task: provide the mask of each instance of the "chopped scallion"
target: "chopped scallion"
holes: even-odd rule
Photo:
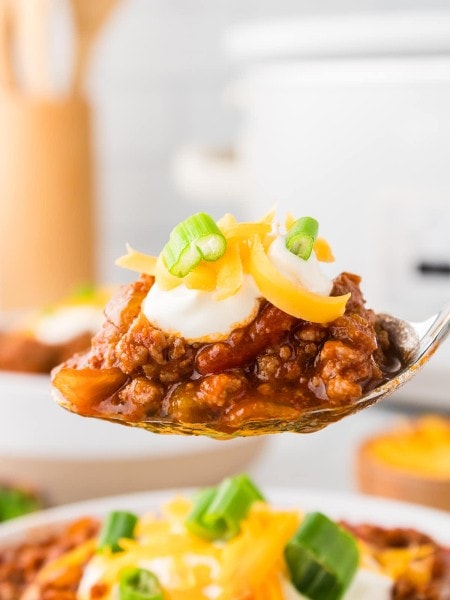
[[[145,569],[134,567],[129,567],[124,569],[120,572],[119,589],[119,600],[164,600],[164,594],[158,579],[154,573]]]
[[[306,517],[298,530],[285,547],[285,559],[294,585],[299,592],[312,600],[340,600],[351,583],[357,568],[359,559],[358,546],[353,536],[336,523],[321,513],[309,513]]]
[[[194,500],[194,506],[185,523],[188,530],[195,535],[208,539],[230,539],[239,533],[241,521],[246,517],[253,502],[264,499],[260,491],[246,475],[239,475],[232,478],[225,479],[218,487],[206,489],[199,493]]]
[[[184,277],[196,267],[202,259],[209,262],[218,260],[225,252],[227,243],[225,237],[210,215],[204,213],[199,213],[190,217],[175,227],[170,234],[169,240],[162,252],[162,259],[169,272],[176,277]]]
[[[303,260],[308,260],[312,252],[315,241],[318,235],[319,226],[318,221],[311,217],[302,217],[295,221],[289,229],[286,236],[286,246],[288,250]]]
[[[118,543],[120,539],[125,538],[133,539],[134,531],[138,518],[137,516],[131,513],[123,511],[113,511],[107,516],[100,533],[98,545],[98,550],[103,550],[109,547],[112,552],[119,552],[122,550]]]

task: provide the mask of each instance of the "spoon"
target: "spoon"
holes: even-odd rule
[[[397,390],[414,377],[417,373],[426,363],[450,333],[450,304],[446,304],[439,312],[423,322],[413,322],[405,321],[387,314],[377,314],[377,320],[384,330],[388,331],[389,337],[402,361],[402,368],[393,378],[370,391],[357,401],[358,407],[363,408],[379,401]]]
[[[348,405],[328,407],[308,412],[294,423],[287,424],[282,430],[300,433],[314,432],[372,405],[395,392],[414,377],[434,353],[450,332],[450,303],[436,314],[424,321],[416,323],[403,320],[388,314],[377,314],[377,321],[388,333],[391,342],[395,347],[402,362],[402,367],[394,376],[375,388],[371,389],[356,401]]]
[[[86,72],[89,65],[91,54],[97,38],[101,29],[119,0],[71,0],[71,4],[74,16],[76,43],[76,52],[74,69],[71,92],[77,95],[82,94],[84,88],[86,76]]]
[[[450,303],[437,314],[422,323],[413,323],[385,314],[377,315],[378,322],[389,335],[391,342],[395,347],[402,363],[402,367],[394,376],[377,387],[370,390],[356,401],[339,406],[327,406],[319,408],[289,409],[289,414],[276,413],[270,418],[250,419],[237,429],[226,429],[213,422],[189,423],[182,423],[167,417],[151,417],[139,422],[127,421],[124,415],[117,414],[113,415],[100,412],[88,414],[91,416],[127,425],[146,429],[156,433],[175,433],[189,435],[204,435],[224,439],[240,436],[250,436],[288,431],[299,433],[310,433],[321,429],[377,402],[394,392],[410,380],[430,358],[450,331]],[[56,372],[53,377],[56,399],[59,404],[70,411],[83,415],[83,402],[113,393],[117,386],[115,369],[97,370],[64,368]],[[79,382],[80,375],[84,382],[80,388]]]

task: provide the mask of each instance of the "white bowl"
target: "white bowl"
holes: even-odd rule
[[[450,545],[450,514],[445,512],[396,501],[383,500],[356,494],[345,494],[330,492],[275,488],[263,491],[268,500],[275,505],[281,507],[295,507],[304,512],[320,511],[333,518],[346,520],[352,524],[369,523],[387,527],[410,527],[426,533],[443,545]],[[37,527],[47,527],[51,525],[58,525],[83,516],[102,518],[112,510],[127,510],[140,514],[150,511],[157,511],[163,503],[181,490],[165,490],[105,498],[59,507],[17,519],[0,525],[0,546],[23,539],[28,531]],[[188,489],[180,492],[191,494],[194,490]]]
[[[238,439],[222,442],[203,437],[163,436],[94,419],[83,418],[66,412],[51,399],[49,376],[6,373],[0,373],[0,397],[2,401],[2,417],[0,427],[0,479],[23,480],[41,489],[48,497],[50,503],[65,503],[99,496],[167,487],[208,484],[234,472],[243,470],[259,451],[264,442],[263,438]]]

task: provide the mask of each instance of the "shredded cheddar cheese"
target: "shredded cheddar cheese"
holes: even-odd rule
[[[433,416],[425,416],[385,435],[374,440],[370,446],[370,450],[377,459],[398,469],[411,473],[432,478],[450,479],[450,420],[443,417]]]
[[[118,258],[115,265],[141,273],[156,276],[157,258],[140,252],[136,250],[128,244],[126,246],[127,254]]]
[[[217,600],[235,600],[249,598],[260,600],[283,600],[279,577],[284,571],[283,553],[284,547],[299,525],[301,518],[297,511],[278,511],[263,503],[256,503],[243,523],[241,533],[227,543],[206,541],[189,533],[183,524],[193,504],[185,498],[176,498],[164,507],[162,518],[151,515],[143,516],[138,523],[135,540],[124,539],[119,542],[124,551],[118,553],[104,552],[94,555],[86,569],[98,574],[95,584],[99,584],[96,593],[97,600],[112,600],[122,569],[132,566],[139,566],[159,571],[159,578],[169,600],[210,600],[209,590],[213,585],[217,592]],[[83,564],[88,556],[93,554],[95,542],[89,543],[53,561],[40,572],[39,579],[41,584],[52,580],[66,569]],[[90,600],[89,592],[85,592],[82,582],[78,596],[79,600]]]
[[[279,273],[271,262],[259,240],[255,237],[252,243],[249,258],[249,271],[253,276],[258,287],[263,297],[285,312],[299,318],[318,323],[325,323],[333,321],[344,313],[346,304],[351,294],[333,297],[320,296],[296,285]]]
[[[279,510],[263,502],[254,502],[247,516],[241,523],[240,533],[228,541],[209,541],[191,534],[184,524],[193,502],[184,497],[176,497],[162,508],[161,514],[146,514],[139,519],[135,532],[135,539],[121,539],[119,544],[123,551],[115,553],[105,550],[95,553],[96,540],[92,540],[47,564],[38,574],[37,583],[44,589],[46,584],[56,584],[75,569],[83,569],[85,576],[78,587],[77,600],[92,600],[91,589],[95,587],[95,600],[115,600],[121,572],[126,567],[138,567],[153,571],[158,577],[167,600],[284,600],[283,581],[289,580],[284,554],[284,548],[303,520],[303,515],[295,510]],[[433,546],[424,544],[403,548],[380,549],[360,540],[358,544],[360,552],[360,567],[396,579],[406,577],[420,588],[431,581],[433,566]]]
[[[323,238],[316,238],[313,248],[317,258],[321,262],[334,262],[335,259],[331,248],[327,241]]]
[[[278,272],[267,255],[268,250],[275,237],[274,208],[258,222],[239,223],[232,214],[227,214],[217,221],[217,225],[227,240],[227,249],[221,258],[213,262],[202,261],[189,274],[182,278],[172,276],[163,263],[161,256],[155,257],[139,252],[127,245],[127,255],[118,258],[116,265],[153,276],[161,290],[168,291],[182,284],[191,289],[214,293],[213,300],[224,300],[236,294],[242,286],[244,274],[252,276],[262,296],[287,313],[302,319],[323,323],[330,322],[343,314],[349,295],[338,297],[325,297],[311,292],[292,282]],[[319,261],[330,262],[334,260],[333,254],[329,245],[323,238],[318,238],[314,245],[314,251]],[[286,218],[286,229],[295,221],[289,213]]]

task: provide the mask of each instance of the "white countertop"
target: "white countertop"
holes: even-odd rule
[[[405,413],[376,406],[365,410],[313,434],[295,434],[287,433],[268,437],[260,455],[248,468],[248,472],[262,487],[273,486],[283,487],[293,486],[297,488],[354,491],[356,487],[354,479],[354,462],[358,445],[368,436],[391,427],[400,420],[405,418]]]

